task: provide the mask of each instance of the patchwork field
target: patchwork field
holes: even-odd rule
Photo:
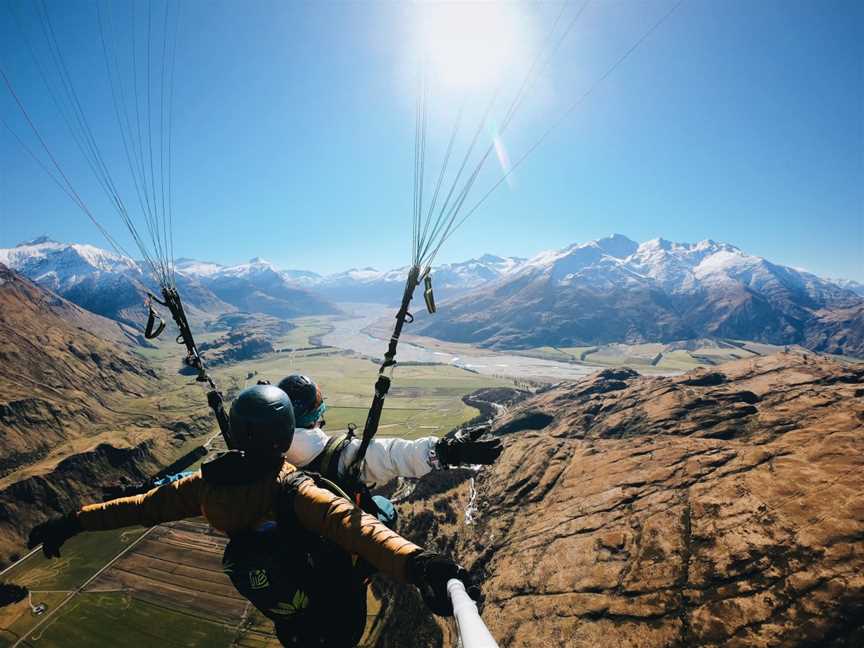
[[[92,592],[122,590],[150,603],[183,610],[188,614],[209,620],[237,624],[246,607],[246,601],[237,593],[222,571],[221,564],[222,553],[227,542],[225,536],[209,529],[204,520],[176,522],[156,527],[131,550],[87,586],[86,591]]]
[[[227,538],[199,519],[165,524],[146,530],[84,534],[67,543],[62,560],[47,561],[37,552],[3,575],[3,579],[31,587],[31,599],[0,609],[0,647],[23,646],[42,648],[122,646],[126,648],[143,648],[155,645],[195,647],[235,646],[253,648],[279,647],[271,623],[236,592],[220,566]],[[380,605],[371,593],[367,601],[368,611],[367,637],[377,632],[375,621]],[[30,608],[44,604],[44,611],[38,614]]]
[[[20,646],[45,648],[122,646],[126,648],[149,648],[153,646],[190,647],[219,646],[230,646],[236,633],[232,628],[195,617],[173,608],[155,605],[124,592],[105,593],[80,593],[63,608],[57,619],[49,622],[24,641]]]
[[[28,600],[3,610],[0,646],[11,646],[35,628],[19,645],[49,647],[122,645],[135,648],[154,645],[183,646],[228,646],[237,639],[248,638],[260,646],[275,645],[271,625],[265,620],[251,628],[246,625],[249,605],[235,590],[221,569],[221,557],[227,539],[200,520],[175,522],[145,530],[83,534],[64,546],[64,558],[49,562],[36,553],[3,576],[31,588],[32,605],[45,604],[46,609],[41,615],[33,614]]]
[[[142,528],[84,534],[74,538],[64,545],[61,558],[50,561],[44,558],[41,552],[35,552],[2,573],[2,580],[27,587],[31,593],[30,598],[7,608],[0,608],[0,647],[12,646],[24,635],[39,624],[46,627],[55,623],[54,613],[59,609],[63,613],[82,587],[117,556],[133,547],[145,532]],[[34,613],[31,607],[44,605],[45,609],[40,614]]]

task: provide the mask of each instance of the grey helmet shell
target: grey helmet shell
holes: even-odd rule
[[[289,397],[284,391],[273,385],[255,385],[244,390],[237,396],[231,406],[229,415],[233,442],[240,450],[279,453],[287,451],[293,439],[295,424],[293,406]]]

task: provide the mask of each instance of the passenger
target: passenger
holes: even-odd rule
[[[433,470],[463,465],[492,464],[502,452],[502,443],[498,438],[480,439],[489,428],[477,426],[451,438],[425,437],[414,441],[398,438],[373,438],[366,453],[359,475],[361,481],[368,486],[383,485],[397,477],[419,478]],[[328,436],[323,430],[326,407],[319,387],[309,377],[295,374],[282,379],[277,385],[289,395],[293,404],[297,428],[294,441],[287,455],[288,460],[295,465],[307,467],[337,482],[346,475],[360,447],[361,439],[347,436]]]
[[[385,484],[398,477],[419,478],[434,470],[464,465],[481,465],[492,464],[502,452],[502,442],[496,438],[481,439],[488,427],[476,425],[451,438],[425,437],[415,440],[373,437],[359,471],[360,482],[369,488]],[[293,441],[286,455],[286,460],[295,466],[319,473],[349,491],[355,490],[345,481],[361,443],[360,439],[349,435],[331,436],[324,432],[326,407],[321,390],[312,379],[295,373],[278,382],[278,387],[287,393],[293,405],[296,427]],[[111,486],[104,489],[108,496],[129,495],[145,491],[150,486],[172,481],[189,473],[181,473],[163,478],[146,485],[128,486]],[[386,499],[380,495],[372,497],[376,510],[370,510],[383,522],[392,527],[395,521],[395,507]],[[368,511],[374,507],[363,506]]]
[[[193,474],[138,495],[87,506],[38,525],[31,531],[28,544],[31,549],[41,543],[46,558],[59,557],[62,543],[81,532],[122,528],[135,525],[148,526],[203,515],[212,526],[230,537],[222,564],[237,589],[272,621],[283,646],[355,646],[362,635],[366,619],[366,583],[351,559],[355,554],[395,580],[416,585],[433,613],[446,616],[453,613],[445,585],[453,577],[467,582],[467,572],[447,557],[421,549],[328,488],[325,480],[302,473],[284,458],[294,438],[295,425],[292,403],[283,390],[271,385],[258,385],[242,391],[232,404],[230,415],[232,435],[240,449],[222,454]]]

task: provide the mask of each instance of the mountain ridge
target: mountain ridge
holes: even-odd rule
[[[540,346],[582,346],[614,342],[635,343],[712,337],[746,339],[774,344],[803,344],[814,350],[864,356],[864,335],[860,331],[864,287],[852,281],[830,280],[750,254],[733,245],[708,239],[695,243],[679,243],[660,238],[638,243],[619,233],[607,237],[542,252],[528,259],[485,254],[465,262],[438,265],[431,270],[438,303],[447,306],[434,318],[418,315],[419,333],[445,340],[512,349]],[[177,275],[185,303],[209,315],[233,311],[258,312],[283,318],[338,313],[334,302],[372,302],[393,305],[401,296],[408,267],[382,271],[366,266],[324,276],[306,270],[284,270],[258,256],[247,263],[228,266],[185,258],[178,260]],[[42,238],[0,251],[0,262],[8,261],[32,278],[92,311],[139,326],[146,312],[139,305],[146,293],[145,276],[138,263],[92,246],[58,243]]]
[[[617,235],[538,254],[498,280],[458,299],[448,301],[436,317],[418,316],[419,334],[456,342],[465,342],[493,348],[524,348],[546,346],[574,347],[615,342],[636,343],[710,337],[746,339],[774,344],[806,344],[818,351],[864,355],[864,341],[853,325],[864,300],[854,291],[808,273],[772,263],[729,244],[707,240],[692,244],[676,243],[658,238],[639,244]],[[826,318],[832,319],[835,332],[829,335],[824,331]],[[845,336],[840,314],[847,313]]]

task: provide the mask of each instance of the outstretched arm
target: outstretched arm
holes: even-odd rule
[[[397,438],[373,438],[366,453],[360,479],[367,485],[382,485],[397,477],[419,478],[434,469],[451,467],[460,465],[491,464],[497,459],[503,448],[499,438],[485,436],[490,427],[484,425],[466,429],[454,435],[443,438],[427,437],[414,441]],[[354,439],[343,449],[339,458],[339,476],[345,475],[353,462],[360,446],[360,440]]]
[[[361,473],[361,480],[368,485],[383,485],[397,477],[420,478],[437,466],[434,450],[438,439],[434,437],[427,437],[412,441],[399,438],[373,438],[367,450]],[[354,439],[343,449],[339,459],[339,476],[345,475],[354,460],[361,443],[359,439]]]
[[[85,506],[81,510],[52,518],[34,527],[28,538],[28,548],[42,544],[45,557],[60,557],[60,548],[65,541],[83,531],[107,530],[139,525],[150,526],[164,522],[201,515],[200,502],[202,482],[200,472],[187,477],[153,489],[143,494],[111,500],[107,502]]]
[[[89,531],[113,529],[139,525],[151,526],[165,522],[201,515],[201,489],[202,483],[200,471],[152,489],[142,494],[115,499],[102,503],[85,506],[77,514],[83,530]]]
[[[414,584],[419,588],[424,600],[434,613],[445,616],[452,615],[453,609],[447,591],[447,581],[456,578],[471,587],[471,580],[468,573],[451,559],[446,556],[427,551],[400,536],[348,501],[317,486],[313,480],[300,472],[283,477],[282,490],[282,504],[289,506],[302,525],[334,542],[347,552],[361,556],[382,572],[402,582]]]
[[[349,553],[361,556],[382,572],[402,582],[409,582],[409,560],[412,555],[420,553],[422,549],[393,531],[349,501],[317,486],[311,478],[299,472],[285,476],[283,486],[283,498],[280,503],[294,513],[302,526],[330,540]]]

